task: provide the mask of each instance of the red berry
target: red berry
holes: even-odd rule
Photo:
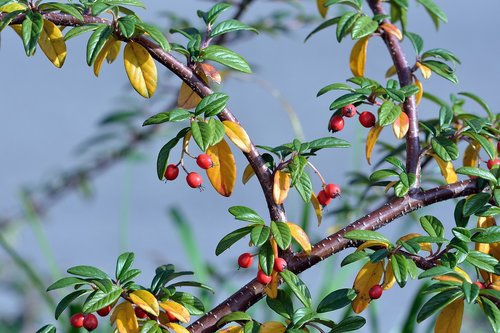
[[[374,286],[370,288],[369,293],[369,297],[372,299],[378,299],[382,296],[383,290],[381,286],[379,285],[374,285]]]
[[[174,164],[169,164],[166,169],[164,175],[164,177],[168,180],[175,180],[177,177],[179,173],[179,168]]]
[[[213,166],[213,162],[210,156],[206,154],[201,154],[197,157],[196,161],[198,166],[203,169],[208,169],[212,167]]]
[[[83,327],[83,323],[85,316],[81,313],[77,313],[73,315],[72,315],[70,319],[70,325],[76,328],[80,328]]]
[[[333,132],[337,132],[342,130],[344,127],[344,120],[342,116],[335,115],[331,117],[329,124],[329,130]]]
[[[174,316],[171,312],[167,311],[166,310],[166,314],[169,320],[169,322],[177,322],[179,321],[177,317]]]
[[[319,203],[323,206],[324,206],[328,205],[331,201],[331,197],[327,195],[325,191],[323,190],[322,190],[318,193],[317,198]]]
[[[89,332],[95,330],[98,326],[98,320],[96,316],[92,314],[87,314],[84,319],[83,322],[83,327],[89,331]]]
[[[247,268],[251,266],[253,261],[253,256],[249,253],[244,253],[238,257],[238,263],[239,267],[243,268]]]
[[[473,283],[476,284],[479,288],[479,289],[483,290],[481,289],[485,289],[485,285],[481,282],[480,281],[477,281]]]
[[[101,316],[101,317],[105,317],[106,316],[110,313],[111,309],[111,305],[108,306],[97,311],[97,314]]]
[[[271,282],[272,278],[272,277],[267,275],[261,270],[259,270],[257,276],[257,281],[262,284],[267,284]]]
[[[327,184],[324,189],[324,191],[328,197],[333,198],[335,198],[341,194],[341,190],[339,186],[335,184]]]
[[[146,319],[148,316],[146,312],[139,307],[137,305],[134,309],[135,314],[137,318],[142,319]]]
[[[496,158],[498,159],[491,160],[490,159],[487,163],[488,170],[489,168],[490,170],[495,166],[497,165],[500,166],[500,159]]]
[[[368,111],[365,111],[361,113],[359,117],[359,120],[362,126],[369,128],[374,126],[376,121],[374,114]]]
[[[274,259],[274,270],[278,272],[280,272],[284,271],[287,267],[287,263],[285,259],[278,257]]]
[[[189,186],[193,188],[197,188],[201,186],[203,180],[201,176],[197,173],[195,172],[191,172],[187,175],[186,180]]]
[[[342,107],[341,110],[343,116],[351,118],[352,117],[356,115],[356,108],[353,104],[349,104],[349,105]]]

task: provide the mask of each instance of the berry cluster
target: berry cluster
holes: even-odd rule
[[[318,201],[323,207],[327,205],[331,202],[331,200],[341,195],[341,190],[339,186],[335,184],[326,184],[321,191],[318,192],[317,197]]]
[[[333,115],[330,119],[329,125],[328,129],[333,132],[341,131],[344,127],[344,117],[351,118],[358,114],[359,114],[359,121],[361,125],[367,128],[373,127],[376,123],[376,119],[374,114],[368,111],[366,111],[359,113],[356,108],[352,103],[348,105],[341,108],[341,115]]]
[[[98,327],[98,321],[97,317],[93,314],[88,314],[84,315],[83,313],[77,313],[70,317],[70,323],[72,327],[79,328],[83,327],[90,332],[94,330]],[[96,312],[101,316],[107,316],[111,310],[111,306],[102,309]]]
[[[244,253],[238,257],[238,264],[240,268],[249,268],[252,264],[254,255],[250,253]],[[287,263],[285,259],[278,257],[274,259],[274,265],[273,270],[279,273],[284,271],[287,267]],[[266,275],[260,268],[257,274],[257,281],[262,284],[267,284],[271,282],[272,278],[270,275]]]
[[[192,188],[200,188],[202,184],[203,179],[199,173],[195,172],[189,172],[183,167],[184,171],[187,173],[186,180],[187,184]],[[213,166],[213,162],[210,156],[204,153],[196,156],[196,163],[200,168],[205,170],[209,169]],[[169,164],[166,169],[164,174],[165,180],[170,181],[175,180],[179,174],[179,169],[178,164]]]

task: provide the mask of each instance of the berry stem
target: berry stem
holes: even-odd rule
[[[307,163],[311,168],[314,172],[319,178],[321,180],[322,186],[323,188],[326,184],[326,183],[323,177],[316,167],[309,161],[307,161]]]

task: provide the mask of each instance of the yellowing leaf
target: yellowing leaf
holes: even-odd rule
[[[403,38],[403,35],[401,31],[394,25],[390,23],[387,22],[380,25],[380,27],[386,32],[394,36],[400,40],[404,39]]]
[[[367,162],[371,165],[371,155],[374,147],[383,128],[377,124],[375,124],[375,126],[371,128],[368,134],[366,142],[366,148],[365,150]]]
[[[423,236],[422,235],[417,233],[410,233],[398,239],[401,241],[407,241],[414,238],[419,237]],[[432,247],[430,243],[426,242],[424,243],[420,242],[418,243],[422,250],[430,252],[432,251]]]
[[[201,63],[200,66],[203,73],[213,81],[219,84],[222,82],[222,78],[220,74],[215,68],[215,67],[210,64],[206,63]]]
[[[496,224],[496,221],[494,217],[493,216],[490,216],[486,217],[479,217],[477,223],[477,227],[480,228],[486,228],[497,225]]]
[[[15,31],[18,36],[22,39],[22,25],[20,24],[17,24],[9,26]]]
[[[443,160],[438,156],[434,154],[431,154],[436,161],[445,180],[447,184],[451,184],[457,182],[458,178],[453,165],[451,162],[447,162]]]
[[[406,113],[405,112],[401,112],[400,116],[394,121],[392,126],[393,130],[394,133],[397,139],[403,139],[408,131],[409,127],[409,119]]]
[[[382,286],[383,290],[387,290],[393,287],[393,286],[396,281],[392,265],[392,258],[389,258],[385,269],[384,278]]]
[[[436,321],[434,332],[437,333],[460,333],[462,323],[462,319],[464,310],[464,299],[458,299],[445,307],[440,313]]]
[[[239,326],[230,326],[217,331],[219,333],[243,333],[244,331],[243,327]]]
[[[327,16],[326,15],[328,11],[328,7],[325,7],[324,4],[325,4],[327,0],[317,0],[317,7],[320,14],[323,18]]]
[[[243,152],[247,153],[251,151],[251,141],[248,135],[244,129],[237,123],[230,121],[223,121],[224,129],[225,127],[225,132],[229,139]]]
[[[463,166],[470,167],[477,167],[479,159],[479,149],[480,147],[475,142],[471,142],[467,147],[464,153],[463,162]]]
[[[443,275],[441,276],[436,276],[432,278],[432,279],[440,281],[448,281],[462,283],[462,280],[456,277]],[[457,266],[453,269],[459,274],[466,280],[470,283],[472,283],[472,281],[468,274],[463,270],[459,267]]]
[[[151,98],[157,88],[157,69],[153,59],[146,49],[139,44],[134,42],[128,42],[124,50],[124,62],[126,73],[133,88],[142,96],[146,98]]]
[[[311,198],[310,200],[313,207],[315,211],[316,216],[318,221],[318,226],[320,226],[322,221],[322,208],[314,192],[311,194]]]
[[[429,79],[432,73],[431,69],[419,62],[416,62],[416,65],[420,70],[424,79]]]
[[[174,301],[170,300],[166,300],[159,303],[159,305],[163,310],[167,311],[172,315],[178,319],[180,321],[186,323],[190,321],[190,315],[188,311],[185,307],[178,303]]]
[[[184,327],[178,324],[174,323],[167,323],[164,325],[168,327],[167,328],[171,329],[176,333],[189,333],[189,331]]]
[[[180,88],[177,103],[178,107],[186,109],[190,109],[194,108],[198,105],[202,98],[194,92],[184,81]],[[205,74],[201,71],[195,72],[200,76],[205,83],[208,83],[208,80]]]
[[[383,261],[380,261],[376,263],[369,262],[364,265],[358,273],[356,277],[354,282],[353,287],[357,293],[357,297],[353,300],[351,305],[354,312],[358,314],[362,312],[368,305],[371,300],[369,296],[369,292],[370,288],[379,283],[381,279],[384,272],[384,268]]]
[[[489,285],[489,289],[494,289],[492,290],[500,291],[500,280],[498,280]]]
[[[148,313],[158,316],[159,314],[159,306],[158,301],[155,296],[146,290],[138,290],[128,294],[133,303],[140,307],[143,310]]]
[[[93,70],[94,70],[94,74],[97,78],[98,76],[103,63],[114,43],[114,39],[111,37],[112,38],[108,39],[103,48],[98,55],[95,60]]]
[[[357,41],[353,47],[351,52],[350,57],[349,63],[351,71],[355,77],[363,77],[365,71],[366,59],[367,47],[370,36],[367,36]]]
[[[277,297],[278,293],[279,279],[278,272],[273,270],[272,274],[271,275],[272,279],[270,283],[264,288],[264,291],[268,297],[274,299]]]
[[[395,185],[397,184],[397,181],[392,181],[390,182],[385,186],[384,191],[386,193]]]
[[[106,56],[106,61],[107,59],[108,64],[110,64],[115,61],[119,54],[121,46],[121,41],[117,40],[116,41],[113,37],[113,42]]]
[[[305,253],[309,254],[311,251],[311,244],[308,236],[306,232],[299,226],[295,224],[290,222],[286,222],[290,230],[291,234],[291,235],[296,242],[301,246]]]
[[[0,12],[7,13],[8,13],[19,10],[23,10],[27,8],[25,5],[18,3],[12,3],[0,7]]]
[[[58,68],[61,68],[63,65],[67,54],[66,50],[66,46],[63,35],[61,31],[55,24],[50,21],[44,19],[43,28],[39,38],[38,43],[40,47],[49,60]]]
[[[255,173],[251,165],[249,164],[248,164],[245,169],[242,176],[242,180],[243,184],[246,184],[255,174]]]
[[[393,65],[386,71],[385,76],[387,78],[388,78],[395,75],[397,73],[396,69],[394,65]]]
[[[286,330],[286,326],[280,322],[274,321],[269,321],[271,322],[266,322],[262,324],[260,328],[259,333],[284,333]]]
[[[279,257],[278,246],[276,240],[272,237],[271,236],[270,242],[273,252],[273,254],[275,258]]]
[[[415,97],[415,101],[417,107],[420,103],[422,99],[424,91],[423,86],[423,84],[417,79],[415,79],[415,84],[418,88],[420,90],[416,93]]]
[[[112,314],[110,318],[111,324],[116,323],[116,328],[119,333],[139,333],[139,328],[136,316],[133,308],[130,302],[124,302],[117,305],[114,309]]]
[[[366,241],[361,244],[356,250],[356,252],[361,251],[367,248],[377,247],[388,248],[388,244],[383,242],[371,240],[370,241]]]
[[[206,170],[207,175],[212,185],[218,193],[228,198],[232,193],[236,180],[236,165],[234,157],[229,146],[225,140],[222,140],[215,145],[209,147],[206,152],[211,158],[214,166]]]
[[[291,177],[289,173],[283,172],[279,170],[277,171],[276,171],[274,176],[273,193],[273,197],[276,204],[282,204],[285,200],[288,194],[290,187],[290,183]]]

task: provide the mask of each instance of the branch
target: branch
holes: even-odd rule
[[[414,95],[405,100],[403,104],[403,110],[407,115],[409,119],[409,129],[406,138],[406,150],[407,154],[406,163],[406,169],[407,173],[412,173],[416,175],[416,181],[413,188],[417,190],[420,186],[421,171],[419,158],[420,148],[418,121],[418,114]],[[383,32],[381,36],[385,43],[391,56],[394,65],[396,69],[400,85],[402,87],[413,84],[411,68],[408,65],[406,58],[399,41],[395,36],[389,33]],[[369,5],[375,15],[385,15],[381,0],[368,0]],[[384,22],[389,23],[386,19]]]

